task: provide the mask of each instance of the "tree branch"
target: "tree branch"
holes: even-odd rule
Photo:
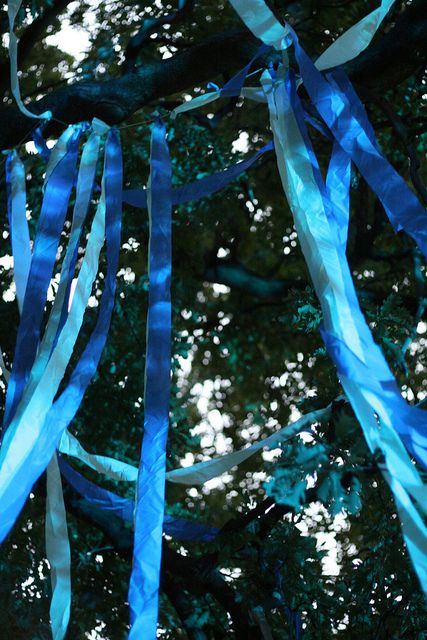
[[[50,93],[28,107],[35,113],[40,113],[48,109],[52,111],[55,117],[64,122],[73,123],[98,117],[110,124],[117,124],[124,121],[141,108],[160,98],[185,90],[189,87],[208,81],[221,73],[231,72],[246,63],[257,47],[259,43],[248,31],[244,30],[216,35],[202,43],[193,46],[169,59],[142,67],[121,77],[99,82],[79,82]],[[423,0],[415,0],[396,21],[395,26],[379,41],[346,66],[348,74],[362,86],[374,86],[383,88],[394,86],[420,68],[427,52],[427,17]],[[0,133],[0,150],[15,146],[30,131],[32,123],[13,106],[0,108],[0,116],[4,125]],[[52,124],[46,133],[56,135],[61,128]]]
[[[223,260],[217,260],[207,267],[203,276],[206,281],[225,285],[250,294],[256,297],[264,299],[275,299],[285,297],[291,288],[305,288],[308,282],[302,281],[290,281],[282,279],[273,279],[260,276],[246,268],[240,263]]]
[[[67,7],[71,0],[53,0],[51,4],[47,4],[47,8],[37,17],[33,21],[25,30],[19,40],[18,49],[18,68],[22,67],[23,63],[31,52],[32,49],[44,34],[47,28],[62,11]],[[0,63],[0,91],[4,92],[10,87],[10,77],[9,60]]]

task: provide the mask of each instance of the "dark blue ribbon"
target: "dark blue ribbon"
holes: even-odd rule
[[[40,155],[46,162],[49,160],[51,152],[46,143],[45,139],[43,138],[42,131],[41,127],[37,127],[33,132],[32,137],[33,135],[33,140],[37,151]]]
[[[314,105],[336,140],[352,159],[365,179],[382,203],[391,223],[396,231],[404,229],[417,243],[423,253],[427,258],[427,215],[425,209],[403,179],[381,154],[372,127],[369,123],[364,108],[343,71],[336,71],[326,77],[319,72],[310,58],[300,46],[295,32],[290,28],[295,48],[295,54],[300,70],[304,85]]]
[[[151,167],[149,193],[151,200],[150,215],[149,266],[149,304],[147,324],[147,342],[144,401],[144,431],[137,489],[137,504],[135,520],[135,535],[133,563],[129,589],[129,602],[131,610],[131,623],[130,640],[155,640],[157,624],[165,486],[167,435],[168,431],[171,358],[171,302],[170,291],[171,269],[171,214],[172,210],[171,165],[164,124],[159,121],[153,125],[151,145]]]
[[[249,169],[262,155],[274,149],[273,143],[269,142],[251,157],[236,164],[220,172],[210,175],[178,188],[172,190],[172,205],[179,205],[187,202],[209,196],[222,189],[241,174]],[[124,202],[138,208],[147,208],[147,189],[131,189],[124,191],[123,198]]]
[[[128,523],[133,523],[135,503],[133,499],[128,498],[124,498],[91,482],[62,459],[62,457],[58,457],[58,462],[62,474],[70,485],[91,504],[106,511]],[[175,518],[165,514],[163,524],[164,533],[179,540],[187,541],[208,542],[214,540],[219,530],[209,526],[188,520]]]

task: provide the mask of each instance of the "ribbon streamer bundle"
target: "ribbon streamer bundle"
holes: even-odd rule
[[[370,450],[384,455],[383,474],[393,493],[406,545],[423,590],[427,593],[427,532],[425,523],[427,491],[411,455],[422,467],[427,468],[427,413],[407,404],[361,312],[346,257],[349,210],[350,169],[353,162],[382,203],[395,230],[405,229],[427,257],[427,214],[402,179],[382,156],[366,113],[344,73],[337,67],[360,53],[368,45],[394,0],[383,1],[379,8],[348,30],[314,64],[302,49],[291,26],[280,24],[263,0],[229,0],[239,15],[263,44],[254,59],[223,87],[177,107],[173,116],[229,95],[240,95],[266,104],[274,140],[252,157],[222,172],[175,190],[171,187],[171,166],[164,122],[155,120],[152,129],[150,176],[147,190],[130,190],[122,194],[122,161],[118,132],[99,121],[66,128],[51,153],[37,131],[35,144],[47,162],[43,201],[32,253],[27,225],[24,168],[15,150],[8,155],[6,170],[8,205],[17,299],[21,315],[12,370],[9,376],[0,457],[0,542],[7,536],[38,477],[47,469],[46,550],[52,573],[51,623],[54,640],[65,638],[71,603],[70,554],[60,474],[90,502],[135,525],[134,557],[129,593],[131,623],[130,638],[156,638],[162,531],[183,540],[213,541],[218,530],[198,523],[164,516],[164,481],[193,485],[218,476],[267,446],[285,442],[330,412],[330,408],[312,413],[246,449],[167,473],[165,466],[169,403],[171,308],[170,290],[172,206],[214,193],[252,165],[264,153],[274,150],[283,187],[323,312],[323,339],[338,371],[343,388],[359,420]],[[139,469],[118,460],[88,453],[67,429],[96,370],[107,337],[114,301],[119,252],[122,201],[148,209],[150,223],[149,272],[150,279],[145,387],[144,435]],[[75,346],[96,275],[104,241],[108,266],[96,325],[61,393],[57,395]],[[44,308],[61,234],[74,184],[75,202],[67,249],[62,264],[58,289],[43,335],[41,331]],[[107,477],[136,484],[136,501],[125,499],[88,481],[55,452],[76,458]],[[105,144],[101,189],[74,292],[72,288],[79,249],[94,189],[100,144]],[[326,181],[322,176],[310,140],[306,120],[334,141]],[[261,87],[242,87],[253,62],[272,48],[282,52],[282,64],[261,74]],[[24,113],[32,116],[21,103],[17,79],[16,46],[13,25],[20,2],[9,2],[12,92]],[[323,122],[319,123],[304,112],[296,89],[301,81]],[[292,45],[299,68],[299,80],[288,67],[286,51]],[[90,132],[83,147],[76,182],[75,177],[81,139]]]

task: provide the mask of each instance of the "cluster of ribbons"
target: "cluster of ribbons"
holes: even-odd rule
[[[213,194],[252,166],[264,153],[274,150],[282,183],[324,315],[323,336],[346,393],[358,417],[371,451],[384,454],[383,472],[396,501],[405,541],[423,590],[427,591],[426,489],[409,453],[426,469],[427,413],[406,404],[381,352],[374,341],[359,306],[345,253],[349,218],[350,169],[352,161],[380,199],[394,228],[409,233],[426,256],[426,213],[407,186],[382,155],[364,109],[344,73],[336,67],[355,57],[367,46],[395,0],[388,0],[341,36],[314,64],[302,49],[291,26],[280,24],[263,0],[229,0],[246,24],[264,43],[253,59],[227,84],[178,107],[173,116],[229,95],[240,95],[267,105],[274,139],[251,158],[214,175],[173,190],[171,184],[171,166],[164,122],[153,122],[148,189],[122,192],[122,163],[118,132],[99,121],[67,128],[50,153],[38,129],[35,134],[36,147],[47,162],[43,202],[32,252],[27,224],[24,167],[15,150],[7,158],[8,208],[17,299],[21,317],[11,375],[1,362],[8,384],[0,459],[0,542],[10,531],[35,481],[47,468],[46,549],[52,573],[51,631],[55,640],[65,637],[71,604],[70,554],[60,473],[90,503],[134,524],[134,555],[129,594],[131,623],[130,638],[156,638],[162,532],[180,539],[207,542],[216,537],[216,528],[164,515],[164,480],[189,485],[200,484],[229,470],[263,448],[285,442],[327,415],[331,408],[312,413],[246,449],[165,473],[169,404],[171,310],[171,206]],[[67,429],[96,370],[108,332],[113,307],[120,242],[120,224],[122,201],[148,210],[150,222],[149,267],[150,280],[144,401],[144,434],[139,468],[109,457],[88,453]],[[58,396],[58,392],[80,331],[105,242],[108,267],[97,322],[75,367]],[[41,331],[45,302],[73,186],[76,192],[70,233],[55,299],[42,336]],[[107,477],[136,484],[136,500],[125,499],[87,480],[55,453],[74,457]],[[77,256],[91,201],[96,190],[95,179],[100,146],[105,138],[104,166],[98,202],[76,281]],[[322,176],[309,137],[306,121],[335,141],[326,180]],[[283,52],[282,64],[275,70],[271,67],[262,74],[260,87],[242,87],[252,63],[272,47]],[[20,98],[16,62],[17,44],[12,27],[21,2],[9,2],[12,91],[22,111],[29,115]],[[320,117],[316,119],[305,113],[296,90],[301,81]],[[298,80],[288,67],[286,50],[293,45],[300,75]],[[88,127],[90,132],[82,151],[76,179],[80,142]]]

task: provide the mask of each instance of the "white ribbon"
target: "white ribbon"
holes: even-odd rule
[[[181,467],[168,472],[165,478],[170,482],[187,485],[203,484],[211,479],[219,476],[233,468],[264,448],[272,448],[293,438],[313,424],[326,419],[330,415],[331,407],[311,412],[268,437],[259,441],[248,447],[231,453],[198,463],[188,467]],[[88,453],[81,445],[75,436],[66,430],[61,439],[58,449],[62,453],[76,458],[91,468],[114,480],[133,482],[137,481],[138,468],[132,465],[110,457]]]

